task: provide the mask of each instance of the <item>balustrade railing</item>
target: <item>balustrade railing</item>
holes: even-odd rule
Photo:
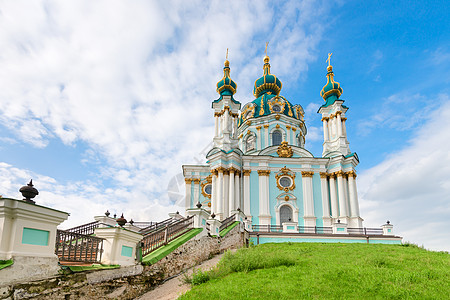
[[[303,234],[333,234],[333,227],[304,226],[298,226],[297,229],[298,233]],[[368,228],[364,227],[362,228],[347,228],[347,233],[350,235],[383,235],[383,228]],[[283,232],[283,225],[252,225],[252,230],[255,232]]]
[[[164,228],[168,225],[176,223],[178,221],[177,219],[169,218],[165,220],[160,222],[150,222],[153,223],[148,226],[143,228],[142,228],[139,232],[144,235],[144,236],[160,230]]]
[[[174,223],[165,224],[166,226],[150,233],[145,236],[142,241],[142,255],[144,256],[173,240],[190,230],[194,221],[193,216],[187,218],[179,220]]]
[[[103,250],[103,239],[94,236],[77,233],[64,230],[57,230],[56,239],[55,249],[55,253],[59,258],[60,261],[80,262],[91,263],[100,263]]]
[[[95,229],[99,227],[100,223],[98,221],[94,221],[94,222],[89,223],[78,226],[68,229],[67,229],[64,231],[80,234],[89,235],[93,234]]]
[[[223,220],[221,226],[219,228],[219,232],[231,225],[234,222],[235,218],[235,214],[234,214],[229,217]]]

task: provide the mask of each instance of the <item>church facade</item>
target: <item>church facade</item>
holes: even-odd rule
[[[281,226],[287,222],[307,227],[328,227],[337,222],[346,223],[349,228],[361,228],[363,220],[360,216],[356,180],[356,167],[359,162],[358,155],[350,151],[346,130],[346,113],[348,108],[340,97],[343,91],[339,83],[335,81],[332,67],[329,62],[326,75],[327,81],[320,93],[325,102],[319,110],[323,124],[323,152],[321,157],[315,157],[304,147],[307,133],[304,118],[304,111],[301,105],[294,105],[287,99],[281,95],[282,83],[270,70],[269,56],[264,56],[263,76],[255,81],[253,92],[255,100],[242,106],[234,97],[237,84],[231,79],[228,59],[225,63],[223,78],[217,84],[217,91],[220,97],[212,102],[215,121],[215,131],[213,139],[213,147],[206,155],[207,161],[206,165],[184,165],[183,169],[186,185],[185,209],[195,208],[199,203],[219,220],[223,220],[238,210],[242,211],[253,226],[268,225]]]

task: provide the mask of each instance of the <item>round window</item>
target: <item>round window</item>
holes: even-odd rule
[[[281,111],[281,107],[278,105],[273,105],[272,108],[273,111],[276,112],[280,112]]]
[[[209,184],[205,186],[204,190],[206,194],[211,195],[211,192],[212,186],[213,185]]]
[[[282,187],[287,188],[285,187],[290,187],[292,185],[292,181],[290,177],[284,177],[280,178],[279,182]]]

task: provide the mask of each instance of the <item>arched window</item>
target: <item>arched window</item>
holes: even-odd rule
[[[246,140],[246,152],[251,151],[249,150],[253,150],[255,149],[255,145],[256,137],[254,135],[250,135]]]
[[[279,130],[275,130],[272,134],[272,145],[275,146],[280,145],[282,141],[282,134]]]
[[[292,208],[288,205],[284,205],[280,207],[280,224],[282,224],[286,222],[290,222],[294,220],[293,219]]]

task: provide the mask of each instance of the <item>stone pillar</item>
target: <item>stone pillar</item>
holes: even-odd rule
[[[393,236],[394,235],[393,228],[393,224],[392,226],[388,220],[387,223],[381,226],[383,230],[383,235]]]
[[[216,213],[217,211],[217,172],[216,170],[212,170],[211,172],[212,176],[212,182],[211,201],[211,213]]]
[[[229,207],[228,211],[230,212],[236,210],[235,203],[235,170],[234,168],[230,168],[229,174]]]
[[[322,118],[323,124],[323,130],[324,136],[324,140],[326,143],[329,139],[329,135],[328,120],[330,118],[326,117],[324,117]]]
[[[343,181],[343,172],[339,170],[336,174],[338,186],[339,206],[339,217],[341,220],[345,220],[348,216],[347,203],[345,196],[344,186]]]
[[[216,219],[214,219],[211,218],[206,221],[210,226],[210,234],[213,236],[219,236],[219,230],[221,223],[220,221],[215,218]]]
[[[222,167],[220,167],[216,170],[218,171],[217,190],[217,210],[216,212],[212,211],[218,217],[216,218],[221,219],[223,215],[223,174],[224,168]]]
[[[258,170],[259,180],[259,201],[260,199],[259,206],[260,213],[259,217],[260,223],[259,225],[270,225],[271,215],[270,216],[269,203],[269,180],[270,170]]]
[[[338,111],[337,113],[336,111],[336,119],[337,127],[338,137],[341,137],[343,133],[342,127],[341,114],[343,112]]]
[[[95,237],[104,238],[102,259],[101,260],[102,264],[127,266],[136,264],[136,244],[143,239],[143,235],[125,229],[120,227],[99,227],[94,230]]]
[[[257,150],[261,150],[262,149],[262,145],[261,130],[261,126],[256,126],[257,132]]]
[[[250,176],[251,170],[243,170],[244,183],[243,192],[244,202],[243,209],[246,216],[251,216],[250,209]]]
[[[185,186],[186,190],[185,203],[185,209],[191,208],[191,185],[192,179],[188,178],[185,178]],[[194,204],[195,206],[195,203]]]
[[[194,187],[193,204],[194,207],[197,202],[198,202],[200,198],[199,197],[200,184],[200,180],[199,178],[195,178],[191,181],[193,181]]]
[[[304,222],[305,226],[315,226],[314,204],[313,199],[313,190],[312,177],[314,174],[314,172],[306,171],[302,171],[303,194],[304,210]]]
[[[347,136],[346,129],[345,121],[348,119],[344,117],[341,118],[342,122],[342,127],[343,135],[346,137]]]
[[[265,124],[264,126],[263,124],[264,130],[265,137],[264,135],[265,138],[264,143],[263,149],[264,148],[265,148],[269,146],[269,124]]]
[[[357,194],[356,175],[355,171],[351,171],[349,172],[348,173],[348,185],[349,195],[351,218],[351,225],[352,227],[361,228],[362,226],[362,218],[360,217],[359,204]]]
[[[330,200],[331,204],[332,218],[337,219],[339,216],[338,206],[337,195],[335,179],[335,175],[334,174],[330,174],[329,180],[330,188]]]
[[[202,208],[195,208],[187,210],[186,215],[187,213],[187,217],[194,216],[194,220],[193,225],[194,228],[205,228],[206,226],[206,220],[208,220],[209,216],[209,212]]]
[[[240,199],[240,171],[236,171],[235,174],[235,182],[234,186],[235,192],[235,196],[234,205],[235,209],[240,208],[238,209],[242,209],[242,207]]]
[[[332,225],[330,213],[328,183],[327,181],[328,175],[327,173],[322,173],[321,171],[320,175],[321,181],[321,193],[322,199],[323,219],[323,225],[324,227],[328,227]]]
[[[347,229],[347,224],[345,223],[341,223],[339,219],[337,222],[333,223],[332,230],[333,230],[333,234],[348,234]]]

